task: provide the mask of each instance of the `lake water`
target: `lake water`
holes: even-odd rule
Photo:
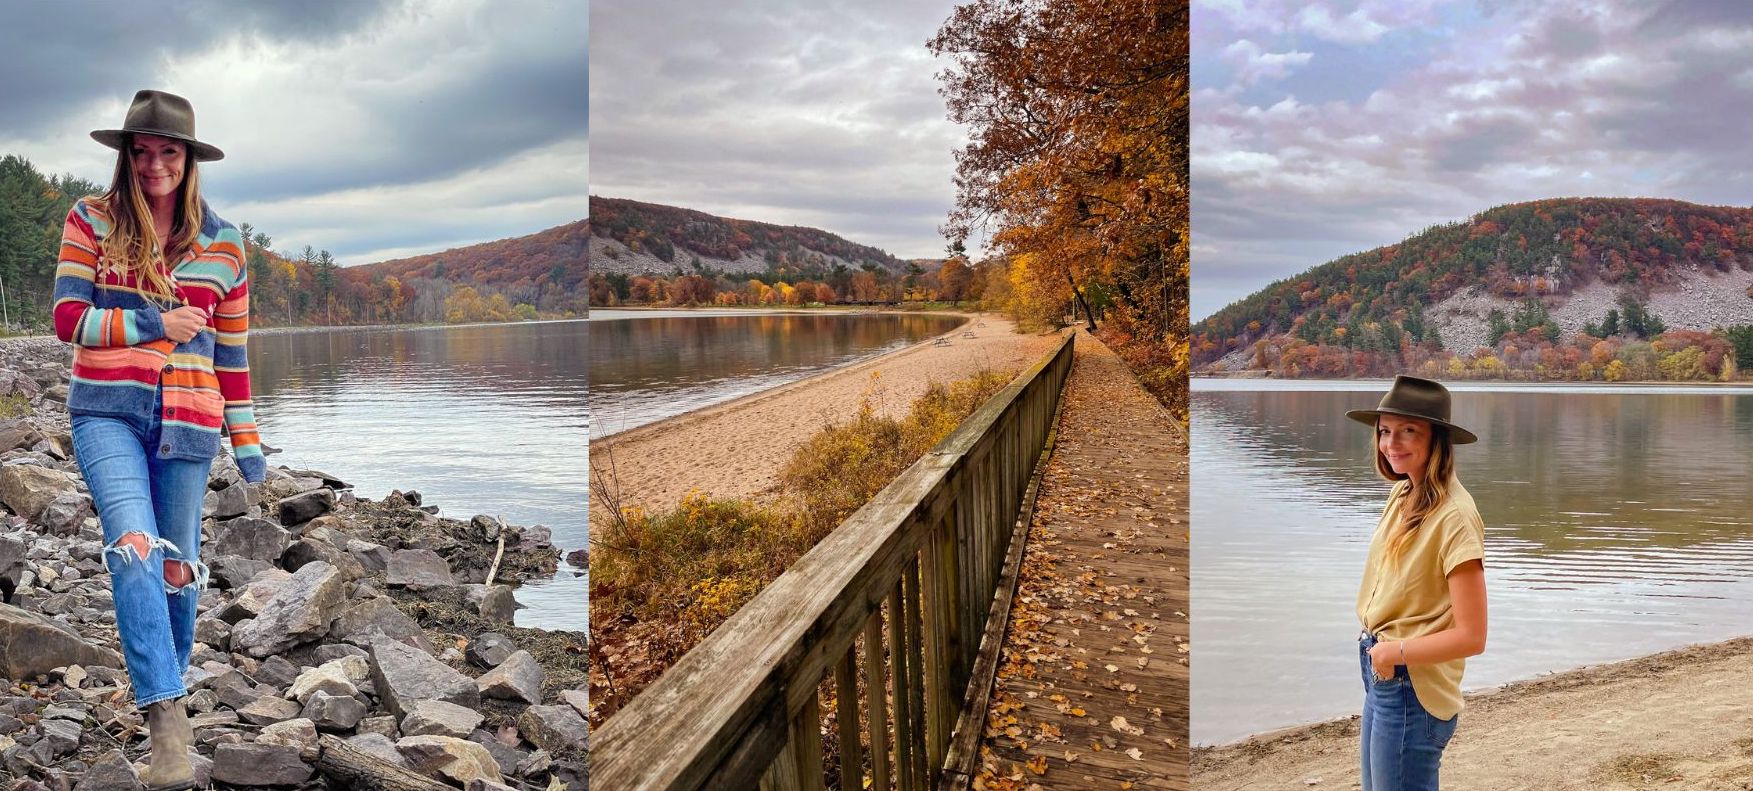
[[[1537,675],[1753,633],[1753,388],[1692,387],[1474,386],[1456,385],[1454,421],[1480,435],[1480,443],[1458,448],[1457,473],[1479,505],[1485,524],[1490,635],[1487,653],[1468,660],[1464,686],[1471,691]],[[1390,486],[1373,472],[1370,431],[1342,416],[1346,409],[1374,407],[1389,382],[1302,382],[1194,379],[1192,402],[1192,737],[1197,744],[1225,743],[1259,732],[1360,711],[1354,604],[1367,546]]]
[[[510,525],[547,525],[562,553],[587,545],[587,321],[576,320],[431,328],[347,329],[252,335],[250,347],[256,414],[264,442],[283,451],[268,457],[270,464],[322,470],[350,483],[358,496],[379,500],[392,489],[415,489],[444,516],[466,520],[478,513],[500,516]],[[585,631],[587,581],[563,561],[556,579],[524,585],[518,592],[520,626]]]
[[[746,311],[661,311],[600,309],[591,311],[590,351],[592,380],[589,398],[597,436],[612,434],[703,407],[759,392],[944,334],[966,320],[958,317],[894,314],[815,313],[753,313]]]

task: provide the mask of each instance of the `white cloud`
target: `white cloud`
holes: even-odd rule
[[[1263,51],[1259,45],[1247,39],[1240,39],[1223,50],[1224,57],[1235,66],[1237,82],[1244,86],[1252,85],[1264,79],[1279,79],[1289,74],[1297,68],[1306,65],[1312,57],[1312,53],[1295,51],[1274,53]]]
[[[1298,27],[1326,40],[1349,44],[1370,43],[1376,41],[1389,31],[1388,27],[1373,20],[1363,8],[1355,9],[1343,17],[1336,18],[1332,10],[1325,6],[1316,4],[1305,7],[1297,17]]]
[[[1753,171],[1745,167],[1745,119],[1723,108],[1753,106],[1753,49],[1725,46],[1753,35],[1753,25],[1738,22],[1647,25],[1648,7],[1623,1],[1600,9],[1528,4],[1469,16],[1474,6],[1456,3],[1451,12],[1428,2],[1392,13],[1382,4],[1324,5],[1295,17],[1297,23],[1331,27],[1355,16],[1390,29],[1383,33],[1366,24],[1329,37],[1376,43],[1298,46],[1325,60],[1331,47],[1351,47],[1358,68],[1344,76],[1357,100],[1312,100],[1288,90],[1267,98],[1229,86],[1196,86],[1192,163],[1195,248],[1222,250],[1222,265],[1201,266],[1194,285],[1194,316],[1202,316],[1275,280],[1347,253],[1394,242],[1433,224],[1455,221],[1494,205],[1543,197],[1578,195],[1637,195],[1745,205],[1753,191]],[[1194,40],[1194,62],[1233,64],[1242,56],[1286,47],[1282,38],[1259,37],[1271,23],[1204,1],[1222,23]],[[1428,20],[1420,35],[1422,59],[1387,38],[1417,18]],[[1392,57],[1358,57],[1367,49]]]

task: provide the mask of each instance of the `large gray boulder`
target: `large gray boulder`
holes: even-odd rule
[[[0,454],[17,449],[30,449],[46,438],[38,429],[27,420],[21,419],[17,419],[0,423]]]
[[[435,735],[406,736],[395,744],[397,748],[415,770],[432,777],[443,777],[466,787],[478,778],[499,783],[503,778],[491,754],[481,745],[458,738]]]
[[[137,791],[143,787],[133,767],[126,759],[122,751],[117,748],[106,753],[88,769],[84,776],[74,788],[74,791]]]
[[[219,490],[206,492],[203,503],[203,517],[225,520],[244,515],[249,511],[250,507],[258,504],[259,499],[255,489],[251,488],[247,483],[240,479]]]
[[[315,769],[303,761],[299,746],[263,744],[219,744],[214,753],[212,775],[213,781],[248,787],[277,786],[296,786],[310,779]]]
[[[237,556],[253,560],[270,562],[280,557],[291,541],[290,533],[270,520],[251,517],[240,517],[217,524],[213,538],[203,551],[211,554]]]
[[[49,504],[62,494],[74,494],[78,492],[78,482],[70,474],[36,464],[22,463],[0,466],[0,502],[13,512],[34,522]]]
[[[299,525],[330,511],[335,503],[335,491],[325,487],[303,493],[281,500],[278,505],[280,521],[289,527]]]
[[[484,716],[476,710],[439,700],[418,700],[409,705],[409,714],[401,721],[400,731],[404,736],[427,735],[438,735],[465,738],[483,723]]]
[[[330,636],[356,646],[367,647],[378,637],[386,637],[430,651],[431,647],[418,624],[387,598],[377,597],[352,603],[338,615],[331,627]]]
[[[454,586],[456,583],[444,558],[431,550],[421,549],[396,550],[390,557],[387,566],[386,583],[390,588],[405,587],[414,590]]]
[[[331,623],[338,614],[345,597],[343,575],[334,567],[324,562],[315,562],[300,568],[263,605],[255,618],[237,623],[231,638],[231,648],[259,659],[320,638],[327,634]]]
[[[36,521],[51,533],[62,536],[71,536],[79,533],[86,519],[96,517],[93,500],[88,495],[75,491],[63,492],[50,501],[37,515]]]
[[[417,700],[439,700],[470,708],[478,707],[480,700],[479,692],[473,680],[459,673],[424,651],[387,638],[379,638],[372,641],[369,648],[372,680],[375,691],[392,713],[399,719],[405,719]]]
[[[570,705],[538,705],[527,708],[518,718],[519,730],[527,740],[550,753],[573,752],[585,752],[588,745],[588,728],[585,721]]]
[[[291,578],[291,574],[283,570],[269,566],[248,579],[228,605],[218,613],[218,617],[234,625],[247,618],[253,618],[263,610],[268,602],[283,588]]]
[[[19,681],[48,673],[52,668],[76,665],[86,666],[123,667],[122,657],[114,651],[87,643],[78,635],[39,615],[8,605],[0,604],[0,677]]]
[[[546,677],[544,670],[528,651],[520,650],[511,655],[503,662],[477,679],[477,687],[483,697],[520,701],[527,704],[537,704],[541,702],[541,690]]]

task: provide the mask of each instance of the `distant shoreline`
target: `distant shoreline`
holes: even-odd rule
[[[638,305],[634,306],[593,307],[594,312],[615,311],[660,313],[667,312],[696,313],[706,315],[718,314],[763,315],[802,315],[827,313],[853,315],[941,315],[967,317],[982,315],[983,311],[950,307],[921,307],[913,308],[889,306],[841,305],[826,305],[814,307],[798,306],[775,307],[730,305],[722,306],[670,306]]]
[[[1463,388],[1470,385],[1496,386],[1501,385],[1534,388],[1596,388],[1600,389],[1623,388],[1673,388],[1678,387],[1753,388],[1753,379],[1738,379],[1734,381],[1662,380],[1632,380],[1617,382],[1590,381],[1491,379],[1442,379],[1445,385]],[[1328,384],[1375,383],[1391,383],[1390,378],[1289,378],[1273,376],[1266,371],[1218,373],[1196,372],[1190,375],[1189,382],[1264,381],[1287,384],[1283,389],[1294,389],[1290,383]],[[1209,391],[1222,391],[1224,388],[1214,388]]]
[[[313,333],[328,331],[353,330],[435,329],[509,325],[563,323],[588,320],[588,315],[570,318],[526,320],[495,322],[476,322],[455,324],[441,323],[414,323],[347,325],[310,325],[257,327],[250,330],[250,335],[263,336]],[[0,343],[35,340],[58,340],[57,336],[50,334],[38,335],[0,335]]]

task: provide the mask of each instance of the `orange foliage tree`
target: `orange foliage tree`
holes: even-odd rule
[[[935,55],[952,57],[954,65],[939,75],[951,120],[969,127],[970,143],[957,153],[957,203],[943,230],[953,243],[962,243],[978,229],[991,227],[993,247],[1012,262],[1011,283],[1021,297],[1064,290],[1078,303],[1094,331],[1098,292],[1113,300],[1108,316],[1122,345],[1138,344],[1143,356],[1127,355],[1147,381],[1156,376],[1173,409],[1185,402],[1187,282],[1188,8],[1176,0],[975,0],[959,6],[928,45]]]

